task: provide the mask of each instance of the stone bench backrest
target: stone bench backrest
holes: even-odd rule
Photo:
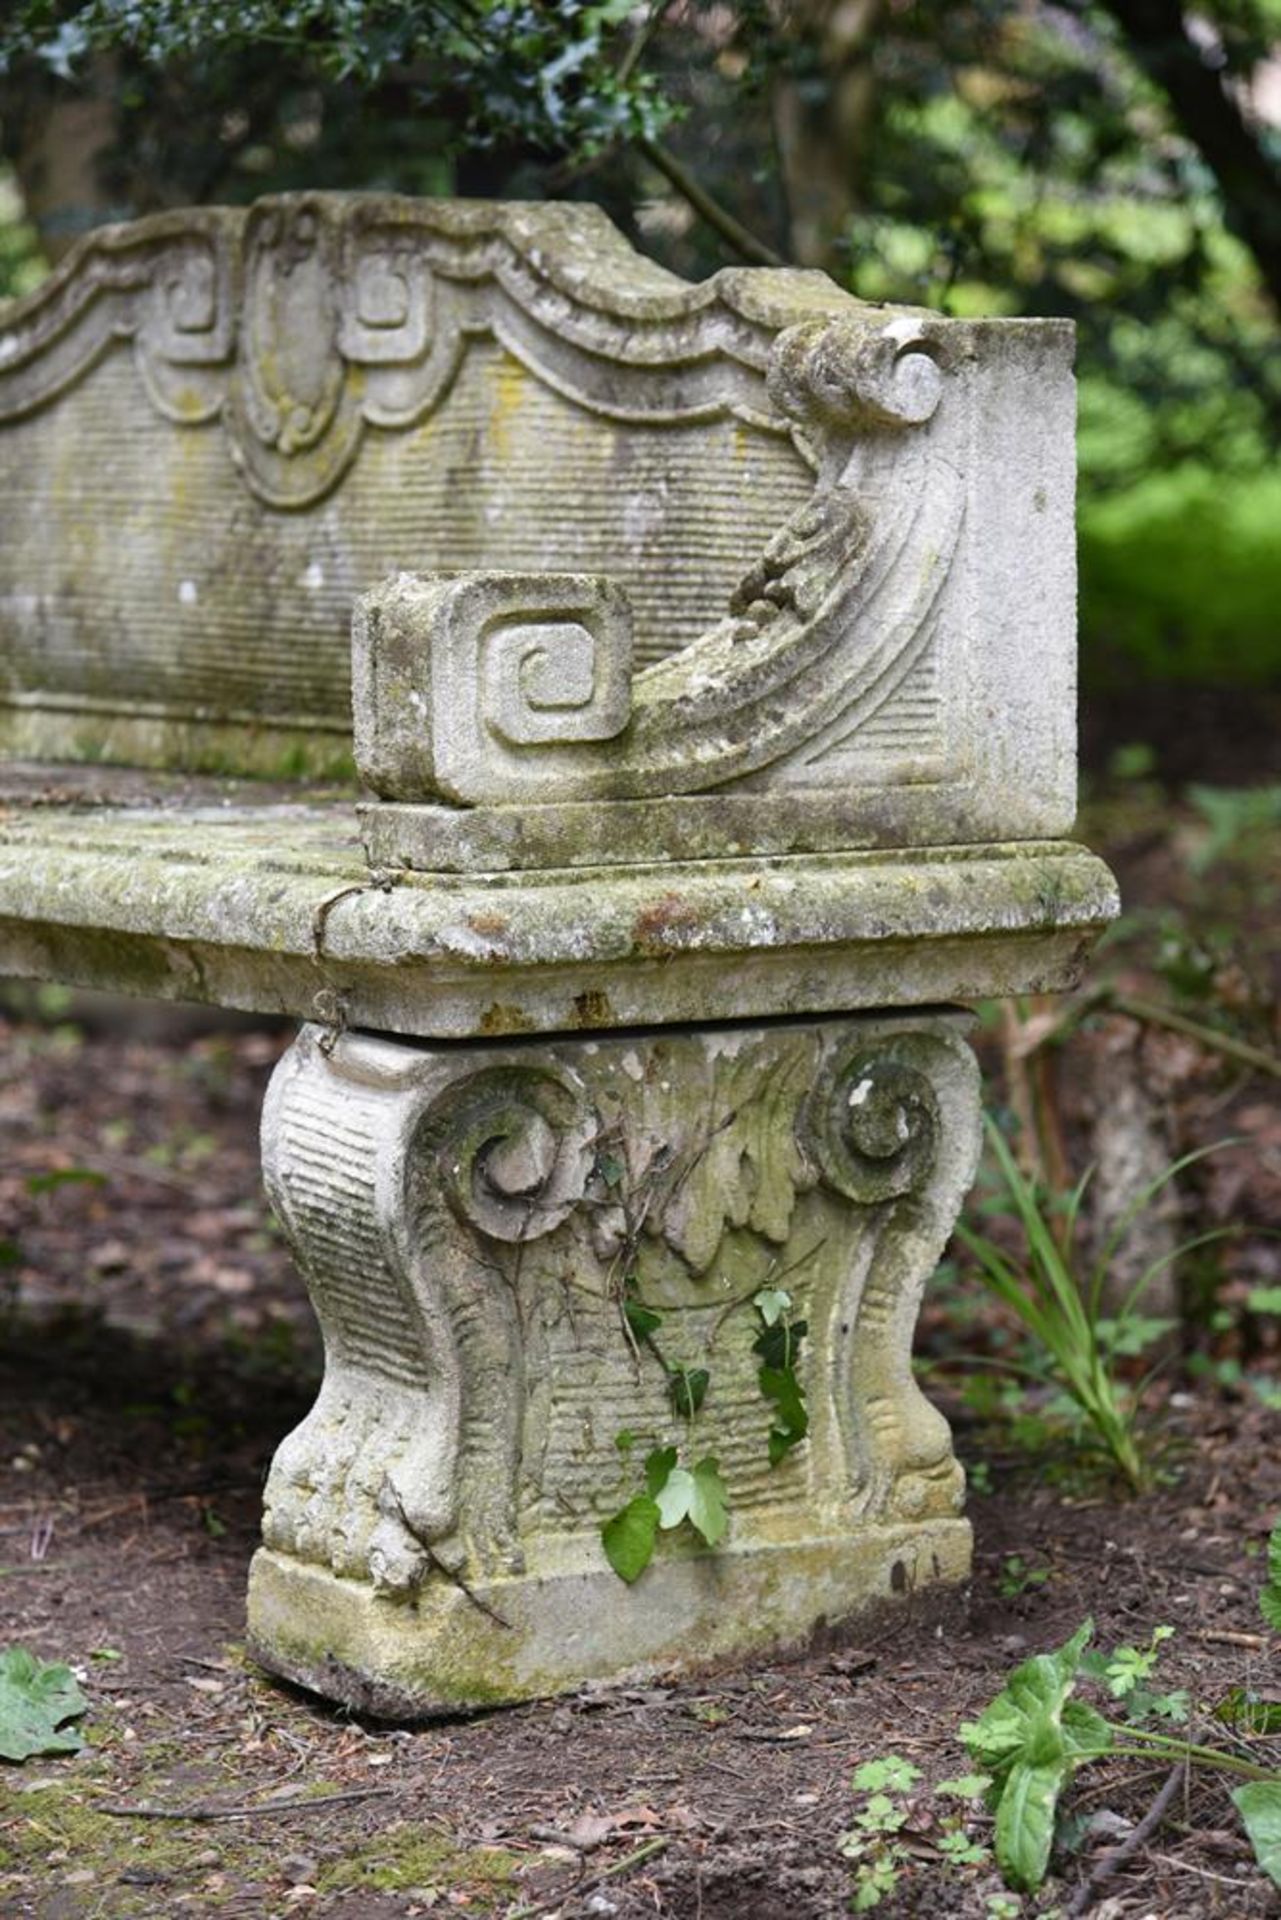
[[[643,673],[717,627],[746,662],[763,607],[805,626],[850,553],[871,553],[872,584],[848,620],[865,624],[858,696],[846,666],[802,690],[774,677],[762,698],[803,704],[764,773],[740,757],[701,784],[931,786],[951,796],[926,837],[987,838],[1003,805],[1011,835],[1063,831],[1072,817],[1072,398],[1070,329],[1060,322],[966,322],[861,306],[820,274],[733,269],[692,287],[635,253],[596,209],[309,195],[157,216],[93,235],[36,294],[0,312],[0,749],[13,754],[280,775],[331,775],[350,769],[350,614],[356,597],[395,571],[498,569],[607,575],[624,588],[634,610],[636,671]]]

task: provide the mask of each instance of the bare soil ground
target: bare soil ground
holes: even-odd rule
[[[665,1920],[809,1920],[850,1911],[855,1872],[836,1844],[861,1805],[850,1778],[860,1762],[895,1752],[921,1768],[903,1835],[907,1864],[879,1912],[997,1916],[1000,1883],[990,1864],[952,1865],[932,1782],[967,1770],[956,1728],[993,1696],[1016,1661],[1061,1642],[1090,1614],[1101,1645],[1143,1644],[1158,1623],[1176,1628],[1162,1664],[1166,1682],[1212,1704],[1235,1687],[1277,1693],[1276,1646],[1257,1613],[1261,1545],[1281,1506],[1276,1420],[1238,1373],[1281,1380],[1274,1331],[1238,1308],[1249,1288],[1277,1282],[1278,1243],[1250,1233],[1228,1244],[1214,1276],[1217,1328],[1195,1330],[1212,1370],[1195,1384],[1175,1367],[1152,1396],[1167,1444],[1162,1485],[1134,1501],[985,1425],[956,1393],[960,1373],[941,1374],[962,1457],[979,1467],[974,1581],[943,1608],[910,1601],[898,1616],[795,1656],[671,1685],[589,1690],[572,1699],[411,1730],[361,1723],[269,1681],[243,1657],[243,1589],[272,1448],[310,1404],[320,1362],[306,1298],[259,1196],[256,1124],[264,1079],[289,1036],[279,1031],[59,1027],[47,1011],[0,1026],[0,1334],[0,1639],[78,1666],[92,1704],[84,1753],[0,1771],[0,1916],[311,1915],[355,1920],[460,1910],[507,1918],[664,1915]],[[1245,1920],[1281,1910],[1257,1869],[1220,1780],[1192,1777],[1162,1826],[1109,1879],[1102,1859],[1151,1807],[1169,1770],[1124,1761],[1082,1774],[1071,1804],[1095,1823],[1041,1896],[1008,1911]],[[1184,1232],[1229,1218],[1274,1228],[1281,1217],[1281,1113],[1277,1085],[1176,1034],[1143,1039],[1173,1150],[1236,1132],[1245,1143],[1211,1159],[1184,1196]],[[1115,845],[1135,902],[1177,899],[1186,874],[1164,820],[1132,819]],[[922,1322],[926,1359],[956,1351],[958,1298],[941,1291]],[[971,1296],[963,1340],[982,1352],[998,1337]],[[1064,1056],[1064,1103],[1075,1127],[1089,1098],[1073,1084],[1070,1048]],[[1256,871],[1249,885],[1256,919],[1276,909]],[[1235,896],[1221,910],[1248,923]]]

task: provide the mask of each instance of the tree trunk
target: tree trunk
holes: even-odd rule
[[[859,188],[876,101],[870,49],[886,0],[793,0],[779,7],[781,31],[797,44],[796,72],[776,79],[772,100],[776,138],[790,217],[793,258],[806,265],[838,269],[842,237],[860,202]]]
[[[133,209],[122,202],[114,161],[119,135],[116,62],[109,57],[93,60],[82,83],[72,87],[28,66],[13,77],[0,94],[0,121],[4,156],[13,168],[28,218],[35,225],[46,258],[55,263],[83,233],[112,219],[128,218]]]

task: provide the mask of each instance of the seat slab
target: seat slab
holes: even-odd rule
[[[1119,909],[1114,880],[1086,850],[1060,841],[496,873],[372,873],[359,840],[353,792],[145,774],[133,770],[22,764],[0,771],[0,973],[435,1038],[608,1028],[952,1002],[1073,986],[1090,945]]]

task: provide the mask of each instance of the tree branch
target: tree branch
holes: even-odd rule
[[[719,235],[739,256],[757,266],[784,267],[786,262],[715,200],[672,152],[657,141],[643,138],[637,142],[638,149],[685,199],[699,217]]]

